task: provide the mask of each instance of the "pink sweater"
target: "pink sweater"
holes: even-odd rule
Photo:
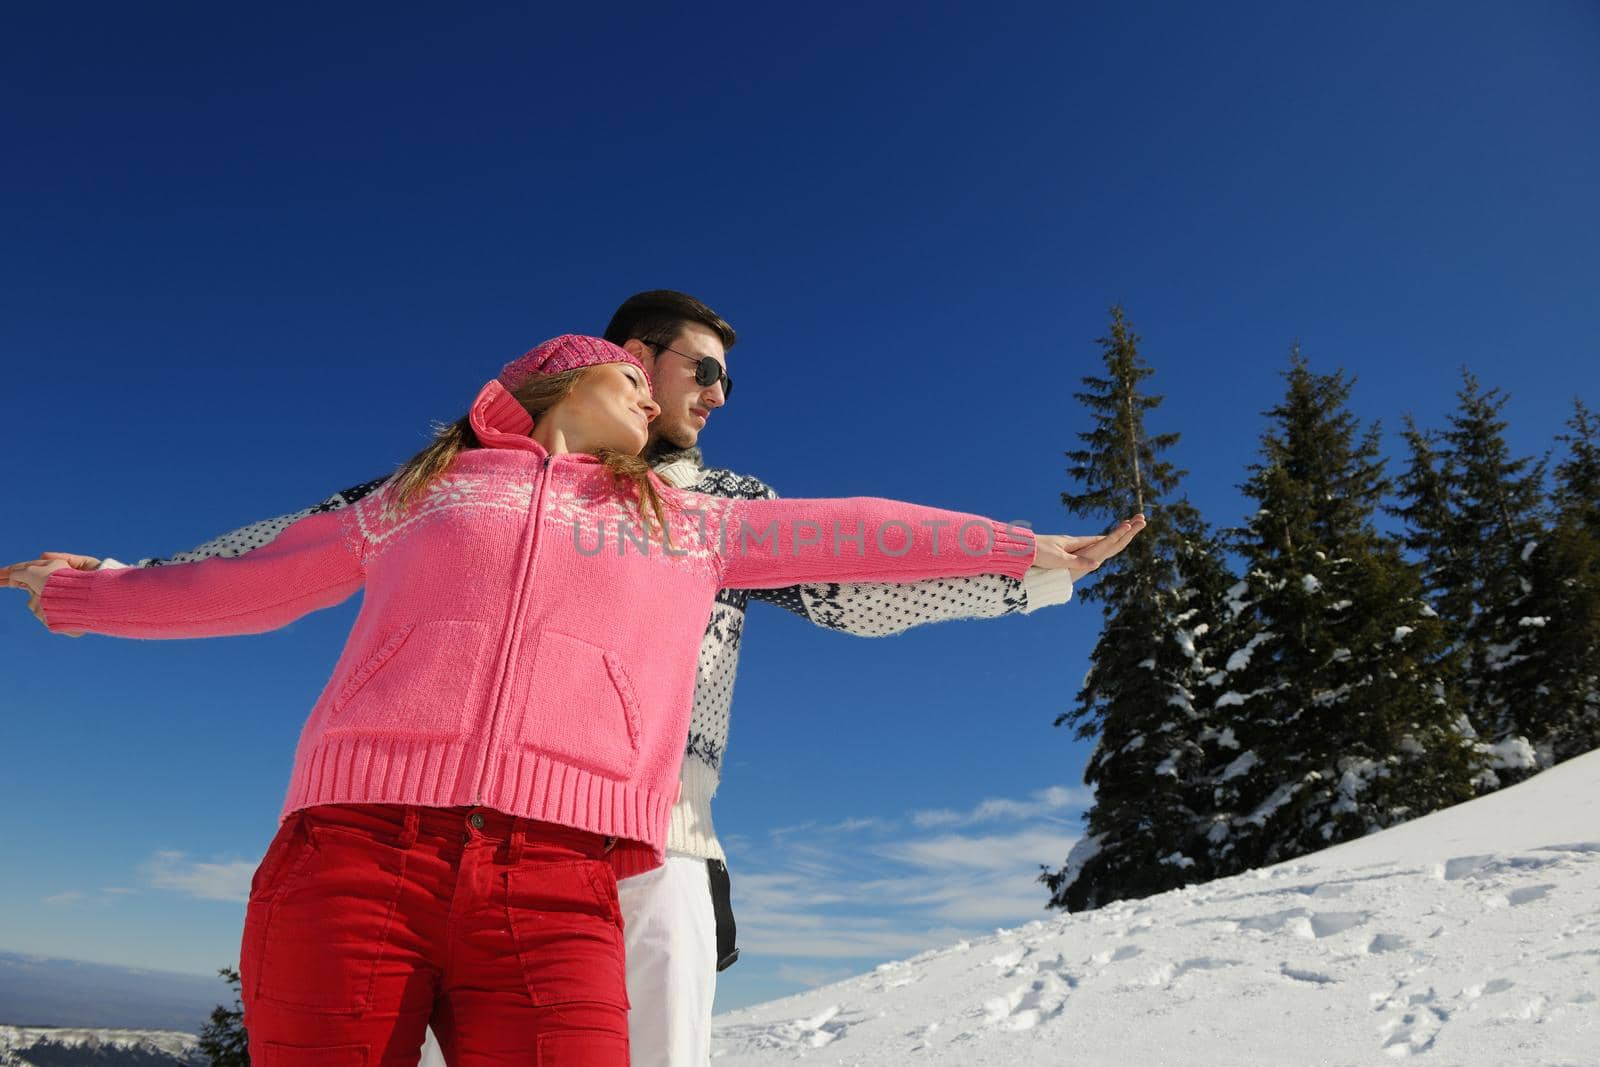
[[[659,865],[683,755],[701,638],[718,587],[757,588],[821,581],[899,581],[989,573],[1021,577],[1035,557],[1031,533],[974,516],[870,498],[734,501],[656,485],[672,508],[670,553],[656,539],[641,548],[636,521],[600,462],[587,454],[550,455],[530,437],[529,415],[496,381],[481,390],[470,416],[483,447],[467,452],[406,511],[395,514],[387,489],[339,511],[310,514],[244,555],[150,568],[98,571],[57,570],[46,583],[41,602],[50,629],[146,638],[177,638],[253,633],[276,628],[365,588],[364,602],[337,666],[302,730],[283,814],[321,803],[387,803],[435,806],[479,805],[623,839],[613,856],[620,876]]]

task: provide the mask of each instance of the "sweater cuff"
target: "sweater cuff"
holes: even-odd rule
[[[1037,552],[1032,530],[1009,523],[1000,523],[990,519],[994,536],[992,558],[998,563],[997,572],[1020,580],[1033,563]]]
[[[41,592],[40,607],[48,630],[54,633],[88,631],[93,629],[92,586],[95,572],[78,570],[71,567],[61,567],[49,575]]]
[[[1031,566],[1020,583],[1027,600],[1021,611],[1026,615],[1040,608],[1062,604],[1070,600],[1073,587],[1071,572],[1065,568],[1049,569]]]

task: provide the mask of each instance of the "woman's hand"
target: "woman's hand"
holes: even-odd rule
[[[98,569],[103,561],[96,557],[63,552],[45,552],[33,560],[21,562],[0,568],[0,585],[10,585],[9,577],[11,572],[18,568],[38,565],[51,560],[63,560],[75,569],[89,571]]]
[[[1074,580],[1097,569],[1105,562],[1122,551],[1145,526],[1145,517],[1141,514],[1126,520],[1106,534],[1086,537],[1059,535],[1035,535],[1036,555],[1033,565],[1049,569],[1067,569]]]
[[[45,553],[40,559],[13,564],[0,569],[0,576],[8,587],[23,589],[29,594],[28,608],[42,624],[47,625],[41,606],[41,595],[50,574],[59,569],[70,567],[77,569],[94,570],[100,562],[92,557],[76,556],[65,553]],[[66,634],[73,637],[81,636],[81,631]]]

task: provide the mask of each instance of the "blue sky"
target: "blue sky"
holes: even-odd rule
[[[1071,394],[1096,364],[1109,303],[1124,304],[1167,398],[1152,428],[1179,432],[1189,492],[1216,525],[1240,520],[1242,478],[1296,340],[1316,369],[1354,372],[1356,409],[1394,432],[1403,413],[1440,425],[1464,364],[1508,392],[1513,448],[1543,453],[1579,394],[1597,404],[1600,267],[1600,8],[1568,3],[1040,5],[777,14],[741,7],[451,12],[417,7],[82,6],[12,12],[0,49],[6,254],[0,257],[0,348],[10,400],[0,439],[14,475],[0,521],[0,556],[60,547],[129,559],[178,550],[389,470],[421,445],[430,421],[453,418],[502,361],[554,333],[598,330],[626,294],[663,285],[699,294],[736,324],[737,401],[714,415],[703,440],[711,460],[762,476],[787,496],[877,494],[1075,530],[1060,510],[1066,450],[1086,423]],[[746,959],[725,975],[718,1002],[728,1008],[1038,914],[1037,864],[1059,865],[1078,827],[1086,746],[1050,725],[1080,684],[1100,618],[1077,603],[1027,619],[935,627],[887,641],[850,641],[758,605],[749,624],[718,821],[730,849]],[[299,727],[337,656],[355,602],[265,636],[155,644],[50,637],[14,598],[1,617],[0,949],[203,973],[236,959],[242,884],[271,836]]]

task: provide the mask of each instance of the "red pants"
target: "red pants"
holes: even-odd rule
[[[598,835],[483,809],[446,809],[375,805],[328,805],[292,815],[280,828],[252,882],[241,955],[242,990],[252,1067],[415,1067],[430,1022],[452,1067],[580,1065],[584,1067],[627,1067],[628,1050],[622,926],[613,871],[603,857],[607,842]]]

